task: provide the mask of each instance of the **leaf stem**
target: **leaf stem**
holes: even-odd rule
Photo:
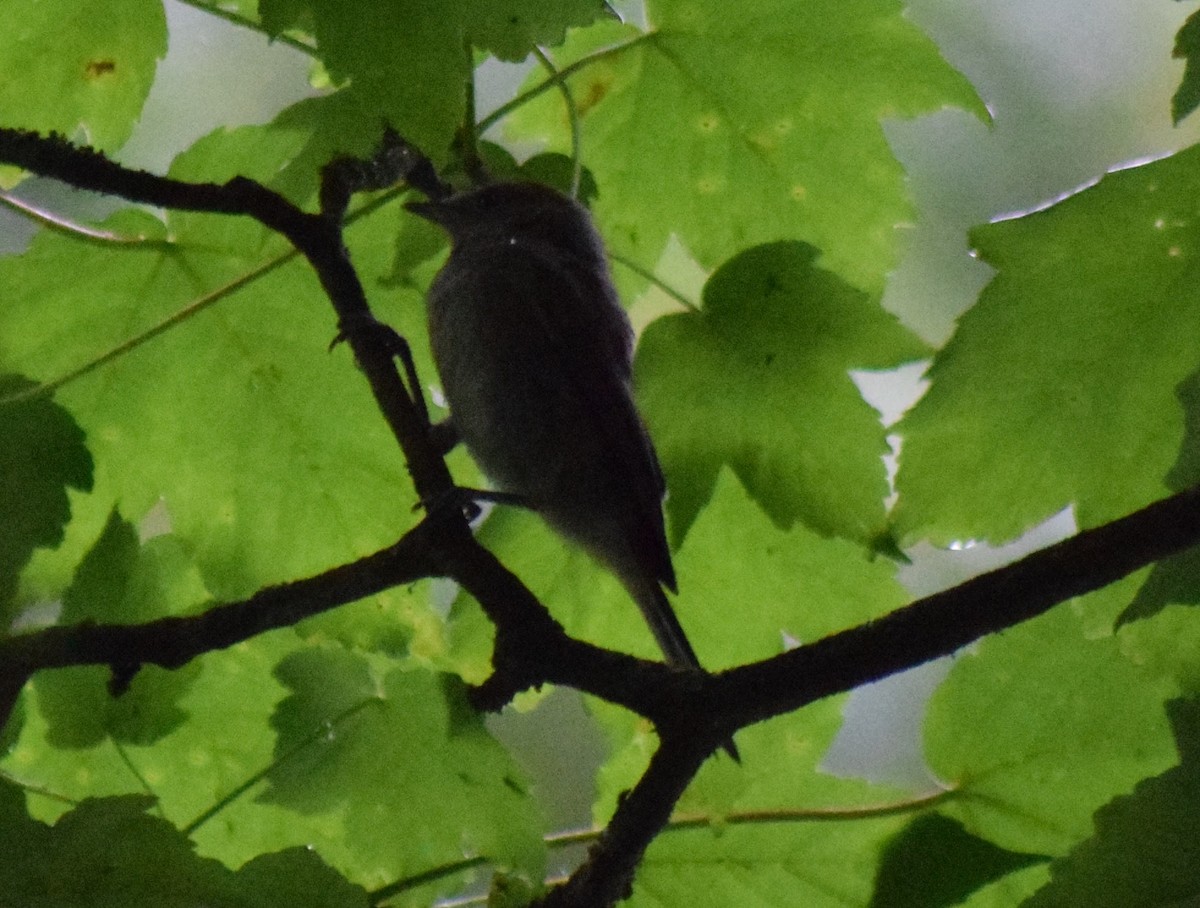
[[[45,227],[67,235],[104,244],[124,245],[158,244],[166,246],[171,244],[166,240],[152,240],[144,235],[128,236],[94,228],[84,225],[42,208],[4,192],[0,192],[0,204],[22,216]]]
[[[162,806],[159,797],[141,771],[133,761],[124,744],[120,740],[110,739],[119,758],[147,795],[154,799],[154,812],[163,818]]]
[[[947,788],[897,801],[851,807],[795,808],[742,811],[719,817],[701,813],[679,814],[674,816],[664,829],[664,833],[707,827],[765,824],[862,820],[907,813],[932,807],[955,796],[957,789]],[[488,862],[481,854],[448,863],[392,883],[371,893],[371,904],[378,904],[386,899],[430,882],[472,869]],[[552,850],[594,842],[602,836],[604,829],[600,827],[588,827],[549,834],[543,838],[546,846]],[[472,898],[447,904],[466,905],[475,903]]]
[[[292,250],[247,272],[230,282],[205,294],[157,323],[145,331],[126,340],[73,370],[53,379],[4,398],[0,398],[0,407],[50,395],[60,388],[88,374],[137,348],[235,292],[251,282],[267,274],[296,257],[299,253]]]
[[[379,702],[378,698],[370,697],[355,704],[328,721],[322,723],[311,733],[267,766],[252,775],[221,798],[180,830],[190,838],[195,831],[262,781],[271,773],[291,760],[312,745],[329,735],[339,726],[369,705]]]
[[[260,33],[273,42],[277,41],[287,45],[311,57],[315,57],[317,53],[316,47],[284,33],[272,34],[265,29],[261,23],[239,13],[196,0],[180,0],[181,3],[235,25]]]
[[[700,308],[697,303],[686,296],[680,291],[660,279],[651,271],[631,259],[610,250],[606,253],[610,260],[621,265],[650,282],[672,298],[691,311],[696,312]]]
[[[23,781],[7,772],[0,772],[0,778],[9,782],[27,792],[74,807],[81,802],[76,799],[36,784]]]
[[[65,374],[6,397],[0,397],[0,407],[17,404],[46,396],[135,349],[207,308],[294,259],[299,253],[293,249],[246,272],[229,283],[201,296],[143,332],[130,338]],[[404,187],[387,191],[347,216],[344,221],[348,226],[391,202],[408,188]],[[135,244],[133,240],[118,241],[122,245]],[[51,227],[55,226],[54,216],[49,214]]]
[[[552,80],[557,80],[557,85],[563,97],[567,112],[571,137],[572,176],[569,195],[574,199],[578,197],[581,174],[581,134],[579,112],[575,99],[567,83],[559,78],[559,72],[550,58],[541,47],[535,45],[533,52],[543,66],[551,75]]]
[[[646,32],[626,42],[609,47],[580,59],[557,71],[556,75],[549,78],[528,91],[521,94],[497,108],[479,123],[478,130],[481,135],[510,113],[552,87],[563,82],[572,75],[591,64],[626,51],[654,38],[656,32]]]

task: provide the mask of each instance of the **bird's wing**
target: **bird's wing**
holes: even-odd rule
[[[626,514],[626,529],[637,559],[669,589],[675,590],[675,578],[665,534],[662,512],[665,483],[651,440],[633,404],[630,387],[633,333],[604,271],[549,246],[515,244],[492,258],[489,275],[479,277],[498,299],[522,299],[530,345],[553,363],[545,373],[565,377],[566,390],[577,402],[587,424],[600,441],[611,481],[619,484],[637,505]]]

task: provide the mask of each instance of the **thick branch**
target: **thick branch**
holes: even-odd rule
[[[649,842],[667,825],[674,806],[704,761],[710,751],[690,740],[680,738],[663,742],[654,755],[646,772],[636,786],[622,800],[617,812],[597,843],[591,848],[587,859],[564,884],[549,892],[540,903],[541,908],[598,908],[611,905],[631,894],[633,877]]]
[[[244,641],[267,631],[293,625],[306,618],[399,585],[430,576],[435,569],[428,556],[436,526],[427,520],[412,530],[394,545],[357,561],[308,578],[262,589],[244,601],[220,605],[200,615],[170,617],[138,625],[99,625],[91,623],[52,627],[0,640],[0,726],[24,684],[37,670],[82,665],[107,665],[113,668],[117,684],[129,680],[140,665],[153,664],[170,669],[182,666],[199,655]]]
[[[737,728],[798,709],[805,705],[951,653],[985,635],[1021,623],[1070,598],[1097,590],[1139,569],[1200,542],[1200,486],[1155,503],[1127,517],[1077,535],[1013,563],[916,602],[868,624],[845,631],[784,654],[713,676],[669,725],[658,725],[662,743],[647,773],[620,804],[604,836],[570,880],[543,901],[546,908],[593,908],[610,905],[626,895],[632,870],[669,817],[670,810],[705,758]]]
[[[245,602],[222,606],[200,616],[125,627],[84,625],[50,629],[0,642],[0,707],[37,668],[106,663],[126,673],[147,662],[172,668],[204,653],[397,584],[432,575],[452,576],[476,597],[497,627],[494,677],[477,691],[477,702],[494,709],[522,689],[549,681],[569,685],[627,707],[654,721],[663,742],[644,777],[621,803],[605,835],[570,881],[545,900],[556,907],[608,905],[627,893],[635,867],[705,758],[737,729],[942,656],[982,636],[1039,615],[1061,601],[1100,588],[1144,566],[1200,542],[1200,489],[1192,489],[869,623],[776,657],[713,676],[682,672],[570,639],[522,583],[473,540],[460,514],[443,513],[426,521],[390,549],[316,577],[264,590]],[[423,501],[443,501],[452,486],[447,469],[397,371],[386,335],[378,330],[342,241],[340,215],[356,181],[380,181],[376,168],[328,170],[321,214],[307,214],[274,192],[248,180],[235,179],[224,185],[184,183],[119,167],[95,152],[18,131],[0,129],[0,159],[76,185],[163,207],[248,215],[283,233],[312,264],[338,312],[340,330],[351,345],[381,409],[401,445]]]
[[[766,661],[732,669],[714,682],[712,708],[737,726],[789,712],[834,693],[839,693],[951,653],[981,637],[1036,617],[1058,603],[1102,588],[1143,567],[1200,543],[1200,487],[1194,487],[1111,523],[1088,530],[1010,564],[923,599],[868,624],[832,636]]]
[[[474,596],[497,629],[493,659],[494,675],[476,691],[475,704],[482,709],[495,710],[506,704],[518,692],[547,682],[571,686],[632,710],[658,724],[667,722],[689,699],[693,701],[705,677],[595,646],[569,637],[537,598],[493,554],[469,537],[457,540],[446,534],[434,556],[440,573],[452,578]]]

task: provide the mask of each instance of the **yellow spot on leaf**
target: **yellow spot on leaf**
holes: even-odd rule
[[[763,152],[773,152],[779,145],[778,137],[773,132],[766,130],[762,130],[748,134],[746,137],[748,141]]]

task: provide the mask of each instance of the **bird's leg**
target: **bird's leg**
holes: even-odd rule
[[[339,326],[339,331],[330,344],[330,350],[347,339],[351,332],[366,331],[375,333],[381,345],[389,355],[399,360],[403,366],[410,397],[416,407],[426,426],[432,426],[410,346],[405,338],[393,328],[369,315],[361,319],[355,319],[355,323],[348,323],[344,320]]]
[[[458,443],[460,439],[456,428],[449,417],[440,422],[430,424],[428,430],[429,439],[437,451],[444,456],[450,452]]]

